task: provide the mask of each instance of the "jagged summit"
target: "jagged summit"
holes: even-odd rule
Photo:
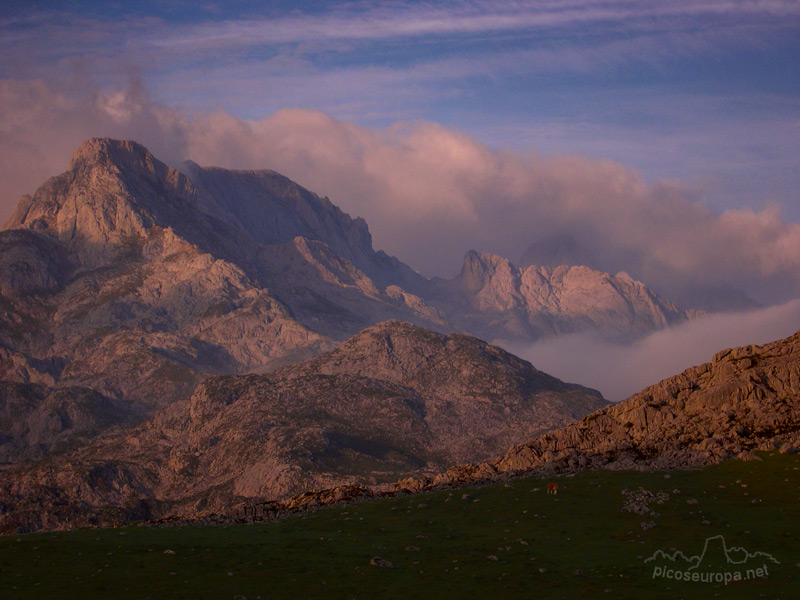
[[[214,167],[202,167],[191,161],[185,161],[181,167],[198,189],[198,199],[203,210],[245,233],[256,242],[263,245],[287,244],[298,236],[326,244],[331,250],[350,262],[381,285],[399,284],[409,291],[416,292],[424,285],[424,278],[396,259],[374,249],[368,226],[364,218],[354,218],[335,205],[326,197],[321,197],[282,175],[270,170],[231,170]]]
[[[438,280],[437,292],[440,303],[450,307],[445,313],[454,322],[471,331],[488,339],[535,339],[543,336],[588,331],[598,332],[607,337],[626,339],[690,318],[691,314],[659,296],[640,282],[623,273],[615,276],[580,265],[541,266],[536,265],[520,268],[501,256],[472,250],[466,253],[459,277],[448,281]]]
[[[214,167],[201,167],[195,163],[188,161],[181,166],[201,191],[202,208],[224,219],[229,220],[248,233],[259,243],[267,245],[285,243],[298,236],[327,243],[331,248],[351,260],[373,251],[371,235],[365,221],[360,218],[352,218],[336,206],[326,197],[320,197],[284,176],[271,170],[231,170]]]
[[[488,253],[480,253],[475,250],[469,250],[465,255],[459,277],[460,282],[464,289],[472,293],[476,293],[483,289],[490,280],[499,272],[504,281],[509,281],[513,279],[516,269],[508,259],[500,256]]]
[[[129,247],[132,240],[147,238],[155,227],[174,230],[184,237],[198,242],[213,235],[213,229],[195,219],[194,188],[186,177],[157,159],[145,148],[136,142],[94,138],[84,143],[75,153],[68,171],[50,179],[33,195],[23,197],[5,228],[10,229],[24,228],[40,231],[57,238],[83,267],[93,268],[108,264]]]
[[[158,169],[162,174],[168,169],[166,165],[154,157],[146,147],[132,140],[117,140],[109,138],[90,138],[80,145],[71,158],[69,170],[74,170],[91,167],[97,165],[126,165],[136,167],[145,172],[155,173]]]

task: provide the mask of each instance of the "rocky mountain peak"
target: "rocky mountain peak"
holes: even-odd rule
[[[44,232],[64,243],[79,265],[90,268],[106,265],[127,248],[132,240],[144,238],[154,226],[184,230],[193,208],[195,192],[187,178],[157,159],[144,147],[134,141],[121,141],[104,138],[93,138],[84,143],[74,154],[68,171],[47,181],[34,195],[23,197],[7,225],[6,229],[30,229]]]
[[[372,238],[365,219],[352,217],[333,204],[327,197],[321,197],[282,175],[270,170],[232,170],[213,167],[202,167],[191,161],[185,161],[181,167],[198,189],[198,199],[202,210],[232,225],[262,245],[286,244],[298,236],[324,243],[337,253],[373,277],[382,269],[372,245]]]
[[[529,339],[590,329],[616,339],[627,339],[690,318],[691,314],[659,296],[643,284],[624,273],[614,276],[584,265],[532,266],[519,267],[503,257],[474,251],[467,252],[460,275],[450,281],[437,282],[439,297],[455,308],[447,314],[450,320],[487,339]]]
[[[441,355],[447,352],[448,341],[456,336],[447,336],[398,320],[389,320],[371,326],[353,336],[329,353],[312,360],[314,368],[326,373],[346,372],[377,377],[390,381],[399,382],[411,376],[425,366],[431,364],[437,355]]]
[[[497,255],[486,253],[480,253],[474,250],[469,250],[465,256],[459,278],[465,290],[471,293],[476,293],[482,289],[496,276],[506,279],[511,276],[514,268],[508,259]]]
[[[119,168],[124,165],[136,167],[154,173],[157,167],[161,170],[166,170],[166,165],[154,157],[143,145],[131,140],[116,140],[108,138],[90,138],[79,147],[72,156],[70,164],[70,170],[76,170],[90,168],[97,166],[105,166],[114,165]]]

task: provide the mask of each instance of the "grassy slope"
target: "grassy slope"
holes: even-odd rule
[[[496,598],[667,598],[800,598],[800,455],[765,454],[763,463],[732,461],[700,471],[674,471],[668,477],[663,473],[593,472],[559,480],[559,496],[545,495],[546,480],[534,478],[475,488],[446,491],[330,508],[274,524],[205,528],[139,528],[81,531],[0,538],[0,598],[223,598],[424,598],[467,598],[481,593]],[[690,555],[701,552],[706,537],[723,534],[728,544],[771,553],[782,564],[769,566],[769,577],[726,586],[652,579],[652,568],[642,562],[656,550],[679,549]],[[652,518],[621,511],[623,488],[639,488],[670,493],[670,499],[657,509],[656,527],[644,531],[641,522]],[[395,569],[370,567],[368,562],[375,554],[393,562]],[[407,546],[417,546],[420,551],[405,551]]]

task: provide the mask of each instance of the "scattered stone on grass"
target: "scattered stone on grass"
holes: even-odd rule
[[[394,568],[393,563],[380,557],[372,557],[369,563],[372,566],[390,568]]]

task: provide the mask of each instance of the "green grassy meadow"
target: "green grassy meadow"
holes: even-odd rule
[[[496,484],[334,507],[268,524],[209,527],[142,527],[0,537],[0,598],[230,599],[239,598],[469,598],[478,597],[510,599],[559,598],[667,599],[690,598],[800,598],[800,454],[762,454],[764,461],[731,461],[699,471],[641,472],[589,472],[570,477],[517,479],[508,484]],[[767,576],[729,584],[685,582],[653,577],[653,567],[643,562],[657,550],[700,554],[706,538],[723,534],[728,545],[769,553],[781,564],[770,564]],[[661,516],[645,516],[623,511],[623,488],[669,493],[666,503],[652,506]],[[393,562],[394,569],[369,566],[373,555]],[[559,495],[546,495],[547,482],[559,482]],[[650,521],[656,524],[647,530],[641,524]]]

